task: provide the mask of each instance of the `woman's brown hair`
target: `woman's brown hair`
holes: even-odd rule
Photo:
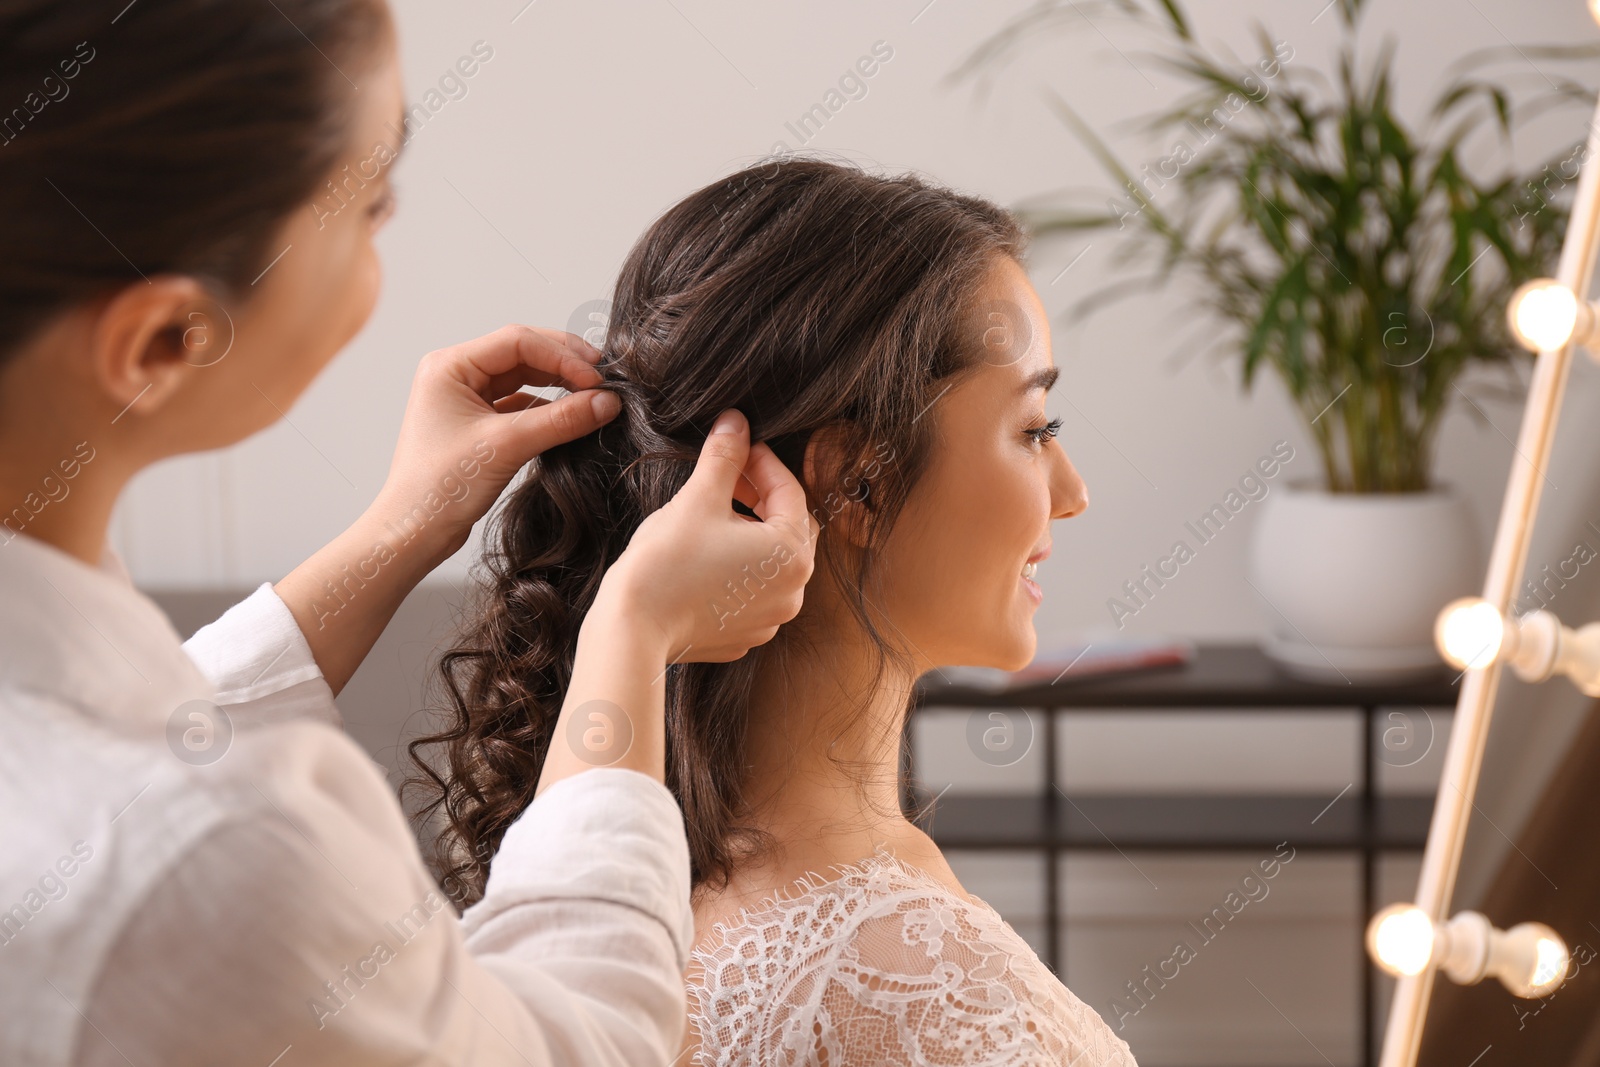
[[[220,299],[240,298],[278,250],[268,244],[290,211],[310,199],[346,145],[357,91],[352,81],[392,25],[381,0],[0,0],[0,335],[0,361],[15,351],[58,312],[160,272],[192,275],[211,285]]]
[[[973,330],[975,297],[1000,259],[1021,257],[1024,238],[1013,216],[992,204],[909,176],[880,177],[850,166],[809,159],[776,159],[707,186],[671,208],[635,244],[618,278],[599,370],[622,401],[621,414],[596,433],[545,452],[493,517],[481,599],[464,634],[439,668],[450,705],[448,724],[410,746],[426,801],[419,814],[442,821],[435,859],[447,892],[461,904],[481,897],[491,857],[507,827],[531,801],[570,677],[578,633],[602,577],[644,518],[672,498],[686,482],[717,413],[734,406],[748,416],[752,441],[764,440],[799,478],[810,435],[822,428],[841,429],[851,463],[836,464],[805,491],[821,527],[817,566],[827,566],[874,647],[879,676],[895,653],[870,616],[876,556],[931,455],[935,420],[922,417],[945,390],[982,358]],[[672,664],[666,675],[667,783],[685,812],[694,882],[720,884],[762,841],[743,824],[746,721],[752,685],[763,665],[783,658],[805,636],[793,622],[737,662]],[[866,548],[847,552],[827,520],[838,510],[841,490],[863,502]]]

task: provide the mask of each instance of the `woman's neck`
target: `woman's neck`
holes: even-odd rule
[[[29,536],[75,557],[90,566],[98,566],[103,558],[112,511],[128,479],[104,439],[97,446],[85,437],[55,434],[33,437],[19,431],[0,434],[0,534],[0,545],[16,536]]]
[[[786,662],[771,658],[756,682],[748,725],[746,795],[754,826],[770,835],[775,848],[767,861],[777,869],[827,855],[829,863],[854,860],[871,853],[878,842],[900,840],[915,830],[902,814],[900,762],[904,718],[915,678],[890,664],[880,679],[864,634],[855,637],[799,641]]]
[[[77,317],[67,316],[0,367],[0,545],[18,535],[30,536],[95,567],[101,564],[113,510],[124,488],[142,465],[143,443],[131,424],[95,394],[82,369],[83,326]]]
[[[902,812],[900,765],[902,728],[916,677],[890,666],[879,680],[865,635],[846,640],[812,640],[808,634],[804,655],[793,653],[787,668],[770,657],[754,688],[747,735],[746,801],[750,815],[740,823],[765,833],[767,847],[737,868],[723,887],[696,889],[695,898],[697,940],[709,936],[714,924],[786,890],[796,879],[811,874],[827,876],[829,867],[863,861],[884,844],[901,860],[917,867],[958,893],[965,892],[932,839],[908,820]]]

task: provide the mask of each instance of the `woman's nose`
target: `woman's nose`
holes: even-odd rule
[[[1087,487],[1064,451],[1058,447],[1059,461],[1052,486],[1052,518],[1068,518],[1078,515],[1087,508],[1089,500]]]

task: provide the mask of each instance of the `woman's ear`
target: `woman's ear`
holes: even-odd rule
[[[181,387],[193,369],[215,363],[225,356],[233,338],[233,320],[226,309],[199,280],[189,276],[163,275],[125,286],[101,304],[92,333],[91,371],[95,381],[120,411],[147,414],[162,408]]]
[[[805,451],[803,478],[816,502],[812,513],[822,527],[837,526],[840,535],[858,548],[866,547],[873,504],[870,485],[859,473],[864,467],[861,435],[855,424],[845,419],[822,427],[812,434]]]

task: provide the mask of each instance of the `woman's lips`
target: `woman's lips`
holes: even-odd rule
[[[1042,602],[1043,592],[1041,587],[1034,579],[1037,573],[1037,564],[1047,558],[1051,552],[1051,546],[1047,546],[1042,550],[1036,553],[1025,562],[1020,579],[1026,590],[1036,603]]]

